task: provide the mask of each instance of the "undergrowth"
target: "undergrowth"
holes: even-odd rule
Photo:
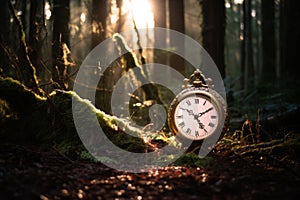
[[[107,157],[100,157],[96,160],[83,146],[77,132],[74,122],[72,112],[79,112],[81,120],[87,125],[78,128],[83,130],[90,129],[89,124],[94,123],[100,124],[109,139],[121,148],[131,152],[138,152],[143,153],[155,150],[166,144],[170,144],[175,148],[180,148],[175,138],[165,133],[157,133],[147,132],[134,127],[125,119],[118,118],[107,114],[96,108],[87,100],[80,98],[75,92],[58,90],[44,97],[40,97],[13,79],[0,77],[0,138],[1,142],[27,143],[52,146],[54,150],[67,157],[73,154],[81,158],[95,161],[118,162]],[[266,132],[262,124],[263,118],[261,113],[266,111],[258,108],[254,114],[245,117],[242,126],[229,132],[219,141],[214,150],[215,152],[222,151],[242,152],[259,151],[279,151],[293,150],[298,156],[300,151],[300,141],[299,136],[290,132],[283,132],[280,134],[275,134]],[[208,166],[213,159],[209,156],[204,159],[200,159],[197,154],[190,153],[186,153],[173,163],[173,165]],[[172,159],[167,156],[160,156],[155,162],[163,162],[167,159]],[[105,151],[107,147],[105,143],[100,149]],[[88,142],[93,143],[95,138],[92,137]],[[275,98],[275,95],[268,98]]]
[[[177,143],[173,137],[166,137],[158,132],[148,132],[132,126],[126,119],[119,118],[109,115],[93,106],[90,101],[80,98],[76,93],[69,91],[56,90],[45,97],[40,97],[25,87],[19,82],[9,78],[0,78],[0,91],[1,95],[0,108],[1,129],[0,136],[1,142],[19,143],[26,144],[26,143],[52,146],[59,154],[67,155],[75,151],[83,158],[90,158],[86,152],[77,133],[78,129],[83,131],[91,129],[91,124],[100,125],[109,139],[116,145],[123,149],[131,152],[142,153],[156,150],[158,144],[164,145],[168,143],[176,148]],[[97,142],[100,138],[95,134],[87,137],[86,143],[96,146]],[[73,116],[73,112],[79,113],[78,116],[82,126],[75,127]],[[100,141],[101,146],[97,145],[97,150],[106,151],[109,145]]]

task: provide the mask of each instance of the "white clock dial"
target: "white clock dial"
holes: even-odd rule
[[[218,125],[219,120],[219,116],[217,106],[212,102],[210,98],[205,97],[202,95],[191,95],[181,100],[177,105],[174,111],[174,120],[176,128],[180,134],[190,139],[195,140],[200,140],[205,138],[212,134],[216,129]]]

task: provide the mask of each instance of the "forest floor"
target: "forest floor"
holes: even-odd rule
[[[81,159],[70,154],[66,156],[51,148],[37,148],[35,144],[31,146],[3,144],[0,147],[0,199],[20,199],[24,200],[31,199],[153,199],[238,199],[300,199],[300,167],[299,152],[294,149],[274,149],[270,151],[251,151],[247,150],[235,151],[223,148],[210,153],[211,161],[208,165],[202,167],[196,166],[171,166],[158,169],[150,172],[137,174],[118,171],[107,167],[103,164]]]

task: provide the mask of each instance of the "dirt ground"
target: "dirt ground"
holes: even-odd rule
[[[0,145],[0,199],[6,200],[11,199],[20,199],[24,200],[31,199],[115,199],[209,199],[292,199],[300,199],[300,172],[299,155],[294,152],[277,152],[267,153],[259,151],[238,153],[231,151],[221,150],[211,153],[212,160],[209,165],[204,167],[190,166],[171,166],[154,170],[150,172],[136,174],[118,171],[107,167],[102,164],[76,158],[71,156],[67,157],[52,149],[39,149],[35,147],[10,145]]]

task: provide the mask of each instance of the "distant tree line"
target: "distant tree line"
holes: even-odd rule
[[[299,16],[300,5],[299,1],[285,0],[260,0],[256,1],[246,0],[242,1],[232,0],[197,0],[201,7],[199,11],[202,21],[198,22],[202,30],[199,34],[203,45],[215,62],[223,78],[230,79],[238,79],[238,88],[248,90],[259,85],[271,84],[279,87],[286,83],[292,85],[299,84],[298,77],[299,72],[298,61],[298,47],[300,35]],[[2,76],[10,76],[19,80],[30,88],[36,89],[42,87],[50,90],[54,88],[71,89],[72,79],[81,60],[72,55],[71,38],[71,32],[81,28],[72,24],[71,17],[75,11],[80,14],[82,7],[86,8],[90,25],[89,32],[84,34],[90,36],[88,52],[106,38],[110,36],[110,32],[121,32],[126,19],[121,11],[124,0],[94,0],[88,1],[30,0],[18,1],[4,0],[0,8],[0,72]],[[187,1],[180,0],[174,1],[148,0],[153,7],[155,26],[169,28],[184,33],[186,28],[185,19],[185,5]],[[163,64],[168,64],[184,74],[184,60],[176,55],[165,55],[155,51],[155,59]],[[117,24],[114,29],[108,19],[112,13],[112,5],[120,10]],[[170,38],[170,45],[179,45],[176,40]],[[52,12],[48,20],[46,12]]]

